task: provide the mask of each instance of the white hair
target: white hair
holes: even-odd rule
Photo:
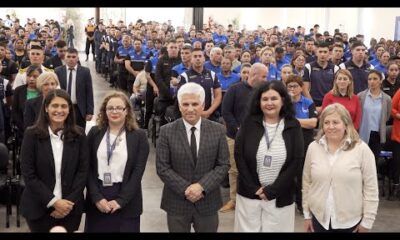
[[[210,55],[214,55],[215,52],[221,52],[222,54],[222,49],[219,47],[213,47],[210,52]]]
[[[188,94],[193,94],[198,96],[202,105],[204,104],[205,98],[205,92],[203,87],[197,83],[189,82],[190,83],[186,83],[179,88],[177,95],[178,100],[179,104],[181,104],[182,98],[183,95]]]

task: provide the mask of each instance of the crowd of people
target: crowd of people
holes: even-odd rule
[[[13,133],[21,137],[21,172],[26,184],[21,200],[21,212],[33,232],[49,231],[53,226],[62,226],[69,232],[78,230],[82,213],[86,212],[85,232],[140,232],[140,216],[143,211],[141,182],[149,152],[146,130],[152,117],[158,115],[162,127],[157,135],[156,170],[164,185],[161,207],[167,214],[168,231],[173,232],[190,232],[192,225],[196,232],[216,232],[218,228],[218,213],[235,211],[234,232],[293,232],[296,207],[304,217],[306,232],[365,232],[372,228],[378,210],[379,196],[379,180],[389,177],[391,181],[388,199],[398,201],[400,196],[400,76],[400,41],[370,39],[370,49],[365,46],[363,34],[351,37],[337,29],[331,34],[327,31],[321,33],[317,23],[307,34],[303,26],[282,28],[276,27],[238,31],[210,21],[198,30],[193,24],[187,32],[182,26],[173,27],[171,23],[144,22],[140,19],[134,24],[101,20],[96,24],[90,18],[86,26],[86,62],[92,52],[96,72],[108,74],[109,85],[117,90],[107,94],[100,104],[95,126],[85,135],[86,122],[94,116],[93,85],[90,69],[80,65],[77,49],[73,48],[73,29],[62,29],[53,19],[42,26],[32,20],[20,27],[19,21],[0,22],[0,98],[1,102],[0,121],[1,141],[5,142]],[[389,173],[379,172],[381,150],[393,151]],[[223,205],[219,186],[229,175],[230,199]],[[143,108],[140,118],[134,113]]]

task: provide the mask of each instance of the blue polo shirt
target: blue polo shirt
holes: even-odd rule
[[[315,117],[317,117],[317,113],[315,112],[315,108],[314,106],[314,111],[310,111],[310,106],[314,104],[312,100],[301,95],[300,99],[298,102],[294,102],[295,111],[296,113],[295,117],[301,119],[307,119]]]
[[[352,75],[353,79],[354,87],[354,94],[358,94],[358,93],[367,89],[368,87],[368,75],[371,69],[375,69],[374,68],[371,64],[367,63],[365,63],[360,67],[354,64],[352,60],[350,58],[350,60],[343,63],[338,66],[342,69],[346,69],[349,70]]]
[[[287,53],[286,55],[285,53],[284,60],[290,62],[291,62],[291,61],[293,58],[293,54],[289,53]]]
[[[278,71],[282,71],[281,70],[283,66],[283,65],[288,64],[290,64],[290,61],[286,60],[288,59],[283,58],[280,60],[276,61],[276,66],[278,70]]]
[[[183,73],[184,72],[190,69],[188,68],[186,68],[186,67],[183,63],[179,63],[181,64],[175,65],[172,69],[172,75],[173,77],[177,77]]]
[[[387,69],[388,71],[387,67],[380,63],[378,63],[378,64],[374,66],[374,69],[384,74],[387,74]]]
[[[303,80],[310,83],[310,94],[314,102],[317,107],[322,105],[322,102],[325,94],[330,91],[333,87],[334,77],[337,70],[340,68],[329,61],[325,68],[319,65],[317,61],[305,64]]]
[[[240,64],[239,66],[238,66],[231,71],[235,73],[237,74],[240,74],[241,66]]]
[[[196,72],[191,67],[189,70],[181,74],[178,79],[179,80],[178,89],[184,84],[188,82],[193,82],[198,84],[202,86],[205,91],[205,105],[204,110],[208,110],[210,107],[214,98],[214,94],[213,90],[219,88],[221,88],[218,78],[215,73],[211,71],[204,68],[202,72],[200,73]]]
[[[206,61],[204,64],[204,68],[208,70],[212,71],[216,73],[220,73],[221,72],[221,68],[220,66],[216,66],[211,63],[211,61]]]
[[[268,66],[269,71],[267,77],[267,81],[276,80],[280,79],[279,78],[279,72],[275,65],[273,64],[269,64],[269,68]]]
[[[148,56],[146,52],[142,51],[138,53],[132,48],[132,50],[128,52],[128,55],[126,56],[126,60],[130,60],[131,61],[131,65],[134,70],[137,71],[143,70],[144,68],[145,61],[148,59]]]
[[[222,72],[221,73],[217,73],[216,75],[220,83],[222,90],[223,91],[227,91],[230,86],[235,83],[239,81],[240,81],[240,77],[238,74],[231,72],[230,75],[226,76],[224,76]]]
[[[227,36],[223,35],[219,35],[216,33],[214,33],[213,36],[213,40],[215,44],[215,46],[218,46],[223,43],[223,44],[227,44],[228,43],[228,39]]]

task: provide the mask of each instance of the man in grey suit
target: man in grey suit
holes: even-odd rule
[[[164,184],[161,206],[167,213],[168,228],[170,232],[190,232],[192,224],[195,232],[216,232],[218,228],[218,209],[223,205],[219,185],[227,174],[229,167],[229,155],[224,126],[201,117],[204,107],[205,93],[203,87],[195,83],[186,83],[178,90],[179,109],[183,117],[161,128],[156,151],[156,162],[157,172]]]

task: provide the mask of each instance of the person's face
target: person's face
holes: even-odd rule
[[[6,51],[5,58],[9,60],[11,60],[12,57],[11,52],[9,49],[6,49]]]
[[[55,97],[46,108],[46,111],[48,115],[50,124],[62,125],[64,123],[67,118],[69,114],[69,106],[67,101],[63,98],[59,97]]]
[[[142,49],[142,45],[140,41],[134,41],[134,48],[136,52],[140,52]]]
[[[323,124],[323,131],[328,142],[328,143],[331,141],[338,142],[342,141],[345,135],[345,133],[346,127],[339,114],[335,112],[325,117],[322,124]]]
[[[75,53],[69,53],[67,52],[65,57],[66,63],[68,67],[74,67],[77,65],[79,58],[78,60],[78,55]]]
[[[153,41],[149,39],[148,41],[147,39],[147,47],[151,49],[152,48],[154,47],[154,42]]]
[[[275,35],[271,35],[270,38],[270,43],[278,43],[278,36]]]
[[[343,52],[343,48],[338,47],[334,47],[332,51],[333,51],[333,58],[336,59],[340,59],[342,58],[344,53]]]
[[[288,67],[283,67],[281,70],[281,78],[284,83],[285,83],[288,77],[292,74],[293,74],[292,68]]]
[[[325,47],[327,48],[323,47],[325,48],[318,48],[317,51],[317,57],[320,62],[326,62],[328,61],[329,53],[329,48]]]
[[[221,63],[222,57],[222,51],[216,51],[212,54],[211,58],[213,61],[213,62],[217,63]]]
[[[232,62],[228,59],[224,58],[223,60],[222,58],[221,67],[222,71],[227,72],[229,72],[230,71],[232,66]]]
[[[241,69],[240,76],[242,81],[247,81],[249,76],[250,68],[251,67],[244,67]]]
[[[114,98],[110,98],[106,105],[106,113],[109,124],[118,125],[124,122],[125,122],[125,120],[127,115],[126,106],[124,102],[121,98],[117,97],[112,97]]]
[[[67,48],[67,46],[66,46],[62,48],[57,48],[57,53],[60,58],[60,59],[64,59],[66,54]]]
[[[381,57],[381,63],[384,65],[388,64],[390,56],[388,52],[384,52]]]
[[[240,60],[241,60],[241,63],[250,63],[251,59],[251,56],[249,52],[244,52],[246,53],[243,53]]]
[[[287,89],[288,92],[290,96],[295,97],[297,97],[301,95],[302,89],[300,85],[296,82],[291,82],[286,85]]]
[[[357,47],[352,50],[352,54],[353,58],[357,61],[361,61],[364,60],[365,54],[365,47],[361,46],[359,46]]]
[[[204,104],[201,104],[200,98],[198,95],[194,94],[183,94],[179,102],[179,109],[182,115],[182,118],[189,123],[189,124],[194,125],[200,120],[202,112],[203,112],[204,108]]]
[[[53,47],[54,45],[54,39],[52,38],[48,38],[47,37],[46,42],[47,47]]]
[[[131,38],[128,36],[124,36],[122,40],[122,43],[125,48],[128,48],[130,46],[131,42]]]
[[[208,52],[209,53],[214,46],[214,44],[212,43],[206,43],[205,48],[206,52]]]
[[[50,80],[46,80],[43,84],[41,88],[41,91],[43,96],[47,96],[47,93],[52,90],[57,88],[58,84],[57,83],[54,79],[48,79]]]
[[[192,58],[191,51],[188,49],[182,49],[181,52],[181,58],[183,63],[190,63],[191,61],[191,56]]]
[[[376,51],[376,56],[379,57],[385,52],[385,51],[384,47],[378,47],[378,49]]]
[[[38,71],[34,71],[28,76],[27,77],[27,84],[28,88],[33,89],[37,88],[36,87],[36,80],[40,74]]]
[[[36,49],[31,49],[29,52],[29,57],[31,64],[37,65],[42,64],[42,63],[44,59],[44,54],[42,50]]]
[[[262,68],[257,69],[252,78],[250,82],[250,85],[254,86],[266,81],[268,73],[268,68],[266,67]],[[249,78],[250,80],[250,75]]]
[[[390,66],[388,68],[388,76],[393,79],[397,78],[399,74],[399,68],[397,64],[390,64]]]
[[[382,80],[381,80],[379,75],[375,73],[370,73],[368,76],[368,87],[371,89],[375,90],[380,88],[382,83]]]
[[[196,34],[195,31],[190,31],[189,36],[191,38],[195,38]]]
[[[55,27],[52,31],[53,35],[55,36],[59,34],[59,30],[56,28]]]
[[[224,56],[232,60],[235,58],[236,52],[234,49],[225,49],[224,52]]]
[[[191,62],[193,67],[200,68],[202,67],[205,61],[204,55],[202,51],[193,51],[192,54],[192,58]]]
[[[351,81],[349,77],[346,75],[341,73],[336,77],[335,82],[336,86],[337,84],[338,89],[342,91],[346,91],[351,83]]]
[[[304,42],[304,38],[299,37],[298,40],[298,41],[302,46]]]
[[[265,51],[264,51],[261,57],[261,60],[263,64],[267,64],[271,63],[273,55],[273,53],[271,51],[267,50]]]
[[[177,38],[176,41],[176,43],[179,49],[181,49],[183,47],[184,43],[184,38]]]
[[[168,56],[172,58],[174,58],[178,57],[178,47],[176,43],[169,43],[167,47]]]
[[[202,45],[201,42],[197,41],[193,43],[193,48],[197,48],[202,49]]]
[[[294,64],[297,69],[303,69],[305,65],[305,58],[304,56],[300,56],[298,57],[294,60]]]
[[[280,111],[283,105],[283,101],[281,97],[278,92],[272,89],[271,89],[263,93],[262,94],[260,100],[260,105],[261,109],[264,114],[264,117],[274,119],[279,116]]]
[[[5,58],[6,54],[6,49],[2,46],[0,46],[0,59],[1,59]]]
[[[280,53],[277,53],[276,51],[275,56],[276,61],[278,61],[282,59],[283,59],[284,55],[284,52]]]
[[[24,48],[24,42],[21,40],[17,40],[15,46],[16,50],[23,50]]]

